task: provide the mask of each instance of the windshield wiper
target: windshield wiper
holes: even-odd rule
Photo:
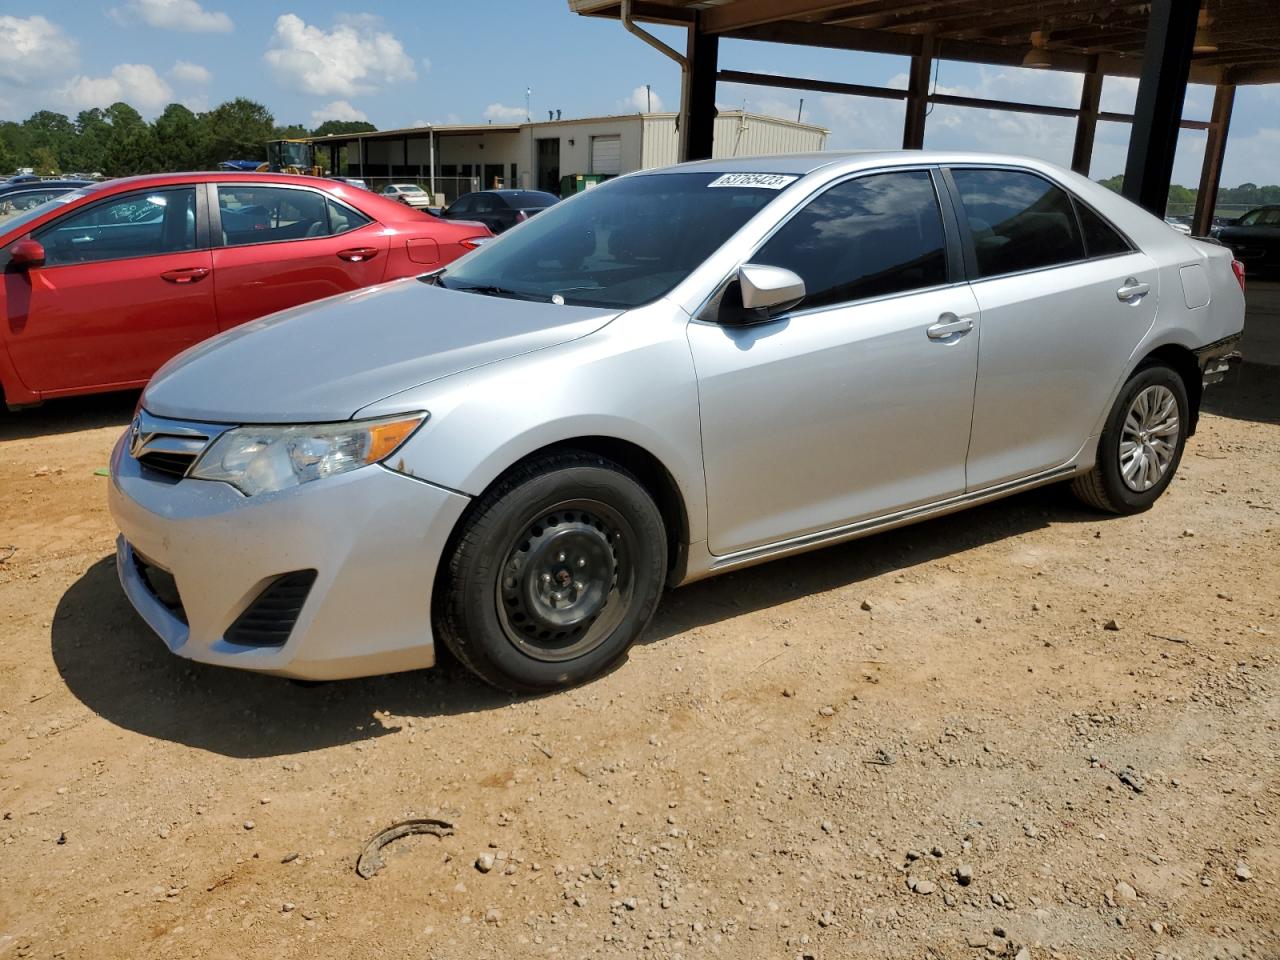
[[[490,296],[494,296],[545,302],[549,301],[548,297],[517,290],[497,285],[481,284],[471,285],[446,286],[447,289]]]

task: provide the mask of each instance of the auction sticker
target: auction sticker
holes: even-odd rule
[[[743,187],[779,190],[797,180],[799,176],[765,173],[731,173],[722,175],[710,183],[707,187]]]

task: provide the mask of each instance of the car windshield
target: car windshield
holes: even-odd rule
[[[64,205],[87,195],[88,191],[82,188],[62,194],[32,208],[5,214],[3,210],[3,205],[0,205],[0,229],[9,232],[20,228],[42,216],[51,209],[58,206]]]
[[[445,288],[583,305],[631,308],[654,300],[669,292],[777,195],[777,190],[797,177],[754,177],[754,182],[772,181],[773,186],[750,185],[751,178],[698,172],[643,175],[612,180],[566,202],[556,204],[488,246],[484,246],[434,277]]]

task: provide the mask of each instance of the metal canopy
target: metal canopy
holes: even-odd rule
[[[928,103],[1073,117],[1077,122],[1071,168],[1088,176],[1097,121],[1104,120],[1133,123],[1124,186],[1124,194],[1158,215],[1164,215],[1179,128],[1207,130],[1208,140],[1195,217],[1196,232],[1206,233],[1213,213],[1235,86],[1280,82],[1280,3],[1273,0],[847,0],[568,0],[569,10],[582,15],[619,19],[630,30],[680,64],[682,72],[682,159],[709,157],[716,80],[905,101],[903,148],[923,147]],[[718,69],[718,45],[721,37],[907,56],[911,58],[908,88],[903,89]],[[935,59],[1069,71],[1085,74],[1079,108],[939,94],[928,89]],[[1107,113],[1098,108],[1103,76],[1139,76],[1139,89],[1134,114]],[[1186,87],[1192,81],[1217,87],[1213,115],[1208,121],[1184,120],[1181,116]],[[683,55],[644,30],[644,23],[679,25],[687,29],[688,41]]]
[[[719,36],[913,56],[919,53],[925,36],[933,39],[937,58],[1003,65],[1020,65],[1033,48],[1045,51],[1048,68],[1088,73],[1094,56],[1101,73],[1137,77],[1141,70],[1151,0],[1007,0],[731,0],[646,0],[632,4],[633,18],[640,22],[690,25],[697,21],[698,31]],[[1191,82],[1238,85],[1280,82],[1280,10],[1275,0],[1203,0],[1200,35],[1214,48],[1193,53],[1190,75]],[[620,0],[569,0],[569,8],[578,14],[619,18]]]

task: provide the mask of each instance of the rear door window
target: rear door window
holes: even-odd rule
[[[833,186],[797,212],[753,257],[752,262],[788,268],[805,280],[806,294],[800,309],[894,294],[946,283],[945,235],[939,206],[931,176],[927,171],[902,171],[864,176]]]
[[[326,197],[314,190],[247,184],[218,185],[217,191],[223,243],[231,246],[324,237],[332,234]]]
[[[1086,251],[1067,192],[1039,176],[1026,171],[987,169],[954,169],[952,173],[973,240],[979,276],[983,278],[1060,265],[1085,259]]]
[[[96,204],[54,221],[36,233],[35,238],[45,247],[45,266],[53,266],[181,252],[194,249],[196,244],[196,195],[193,186],[129,194]]]

